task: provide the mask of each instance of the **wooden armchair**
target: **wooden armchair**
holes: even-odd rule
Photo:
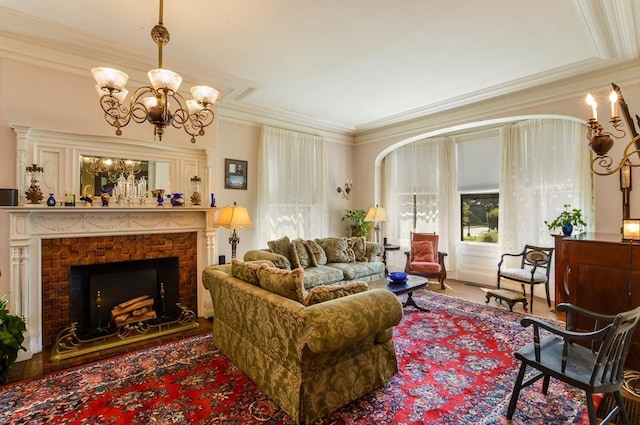
[[[447,253],[438,250],[439,235],[432,233],[417,233],[411,232],[410,237],[411,242],[410,251],[405,252],[406,258],[405,273],[430,278],[437,278],[440,283],[441,289],[445,289],[445,281],[447,274],[444,259]]]
[[[515,411],[520,390],[543,377],[542,392],[546,395],[548,391],[550,376],[585,391],[590,425],[595,425],[597,420],[593,398],[593,393],[613,393],[616,404],[600,424],[606,424],[619,414],[618,423],[629,425],[629,421],[620,391],[623,381],[625,361],[633,334],[640,318],[640,306],[633,310],[615,315],[604,315],[595,313],[571,304],[562,303],[557,306],[558,312],[567,312],[566,330],[535,317],[528,317],[521,320],[522,327],[533,325],[533,342],[518,350],[514,355],[521,363],[508,408],[506,417],[510,422]],[[593,331],[583,332],[576,329],[577,315],[595,322]],[[527,366],[538,371],[523,383]],[[540,337],[541,330],[548,336]]]
[[[534,286],[540,284],[545,284],[546,295],[548,306],[551,307],[551,302],[549,285],[551,262],[554,248],[539,247],[531,245],[525,245],[524,249],[518,253],[508,253],[502,254],[498,264],[497,281],[497,291],[487,291],[487,303],[490,297],[500,293],[501,285],[501,279],[511,280],[520,283],[522,288],[523,296],[516,299],[512,299],[509,307],[513,307],[512,302],[523,302],[525,311],[526,311],[526,295],[525,284],[530,285],[530,311],[533,312],[533,306]],[[514,257],[520,257],[520,266],[513,268],[504,268],[503,264],[507,256]]]

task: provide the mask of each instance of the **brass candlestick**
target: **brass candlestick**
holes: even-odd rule
[[[25,193],[26,197],[29,201],[30,204],[39,204],[44,197],[39,185],[40,176],[44,171],[43,167],[39,166],[35,163],[31,165],[26,167],[27,178],[30,182],[30,186]]]

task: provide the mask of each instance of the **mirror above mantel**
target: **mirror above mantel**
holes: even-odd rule
[[[17,156],[16,179],[21,205],[25,203],[25,166],[35,163],[44,168],[41,184],[43,194],[54,193],[59,200],[68,194],[75,194],[77,198],[85,195],[88,190],[95,196],[99,196],[101,186],[110,185],[122,174],[127,177],[127,170],[138,171],[138,179],[144,175],[148,192],[154,189],[165,189],[165,193],[181,193],[188,195],[191,189],[190,180],[193,176],[199,176],[202,181],[202,194],[215,191],[210,189],[214,187],[208,152],[201,148],[172,145],[166,142],[161,143],[150,141],[70,133],[39,129],[27,126],[11,125],[17,135]],[[118,166],[100,171],[107,163],[107,159]]]
[[[149,196],[149,192],[154,189],[165,189],[171,186],[171,163],[167,161],[155,161],[87,156],[80,155],[80,182],[79,193],[83,196],[100,196],[102,191],[113,193],[113,189],[118,183],[119,179],[128,179],[130,175],[134,182],[135,193],[133,197],[144,197]]]

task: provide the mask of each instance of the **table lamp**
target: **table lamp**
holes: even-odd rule
[[[380,207],[376,203],[375,207],[371,207],[368,212],[365,218],[365,222],[374,222],[375,224],[374,228],[375,232],[375,241],[379,244],[379,235],[381,227],[380,227],[379,223],[388,221],[388,217],[384,208]]]
[[[237,229],[244,227],[252,228],[253,226],[246,207],[240,207],[234,202],[233,206],[224,206],[218,218],[213,225],[215,227],[222,227],[231,229],[231,235],[229,238],[229,242],[232,247],[232,259],[236,257],[236,247],[239,242],[239,239]]]

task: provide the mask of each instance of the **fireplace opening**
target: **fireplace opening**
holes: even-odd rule
[[[113,334],[121,327],[129,324],[145,322],[151,325],[157,325],[177,320],[180,315],[179,298],[179,266],[178,257],[165,258],[76,266],[71,266],[69,277],[70,317],[71,323],[77,323],[77,334],[80,339],[87,340]]]

